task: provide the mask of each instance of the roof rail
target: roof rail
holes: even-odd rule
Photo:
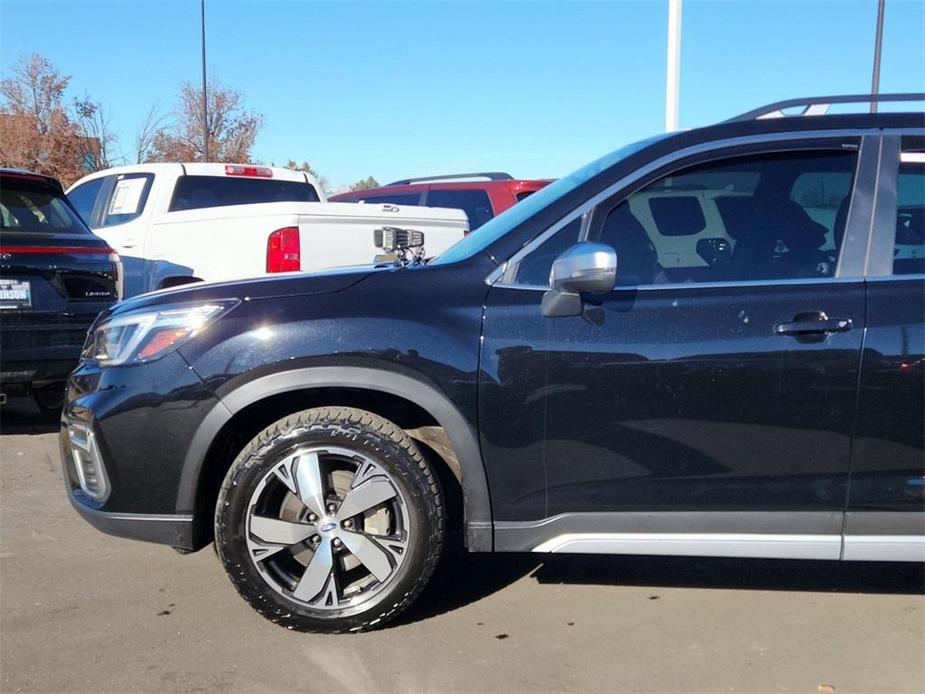
[[[514,180],[510,174],[502,172],[478,172],[474,173],[465,173],[403,179],[387,184],[388,186],[395,185],[405,185],[413,183],[466,178],[486,178],[490,180]]]
[[[783,110],[789,108],[802,107],[802,112],[792,115],[801,116],[825,115],[833,104],[844,104],[894,102],[908,102],[925,101],[925,93],[893,93],[875,95],[868,94],[828,96],[792,99],[776,102],[745,113],[730,119],[726,122],[748,121],[757,119],[783,117],[789,116]]]

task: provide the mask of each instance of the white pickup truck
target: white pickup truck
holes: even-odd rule
[[[306,271],[372,262],[378,251],[373,244],[374,230],[385,226],[408,228],[424,232],[426,253],[435,256],[463,237],[468,230],[468,219],[462,210],[383,204],[327,203],[317,182],[308,174],[281,168],[250,165],[199,163],[163,163],[111,168],[83,177],[67,190],[68,197],[96,234],[106,240],[121,257],[124,270],[123,297],[194,281],[212,281],[242,278],[273,272]]]

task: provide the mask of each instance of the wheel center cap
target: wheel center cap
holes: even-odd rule
[[[337,529],[338,523],[329,517],[323,517],[321,521],[318,526],[318,530],[322,533],[328,534],[332,532]]]

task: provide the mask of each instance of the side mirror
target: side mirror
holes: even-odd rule
[[[583,309],[582,294],[606,293],[612,290],[616,281],[617,255],[613,248],[604,244],[588,242],[583,242],[575,245],[565,251],[554,260],[550,275],[550,290],[543,295],[542,308],[543,315],[553,317],[580,315]]]

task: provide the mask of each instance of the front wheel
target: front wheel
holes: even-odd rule
[[[358,631],[383,624],[398,615],[415,599],[432,575],[440,554],[444,531],[444,507],[436,477],[410,437],[394,424],[373,414],[352,408],[336,407],[307,410],[282,419],[265,429],[242,450],[227,473],[218,498],[215,522],[216,547],[236,590],[262,615],[284,626],[304,631]]]

